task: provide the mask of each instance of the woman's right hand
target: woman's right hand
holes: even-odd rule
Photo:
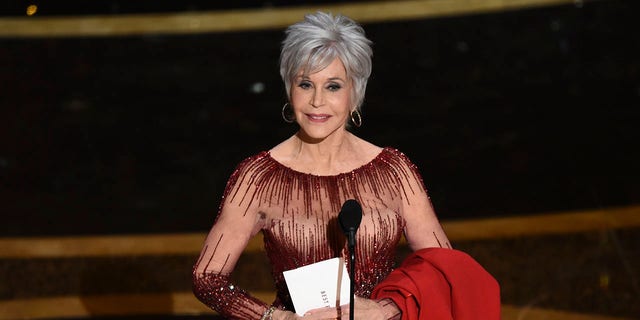
[[[313,310],[316,312],[307,313],[304,317],[300,316],[293,312],[289,311],[279,310],[275,310],[272,316],[272,320],[298,320],[302,319],[307,320],[319,320],[334,319],[338,319],[337,310],[336,308],[320,308],[322,309]]]
[[[301,317],[294,313],[293,312],[284,310],[276,309],[273,313],[271,318],[274,320],[294,320],[301,319]]]

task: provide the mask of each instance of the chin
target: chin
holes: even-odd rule
[[[324,134],[319,134],[302,130],[301,129],[299,135],[301,139],[307,142],[314,143],[320,142],[327,138],[328,135]]]
[[[330,130],[305,130],[301,128],[299,133],[301,138],[305,141],[307,141],[311,143],[315,143],[323,141],[329,137],[335,134],[339,134],[339,131],[346,131],[346,128],[334,130],[328,131]]]

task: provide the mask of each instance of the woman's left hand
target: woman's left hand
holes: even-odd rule
[[[373,300],[359,297],[355,297],[354,306],[354,320],[384,320],[389,319],[385,313],[385,311],[379,303]],[[350,308],[349,303],[338,308],[323,308],[311,310],[304,314],[303,319],[333,319],[348,320],[349,318]]]

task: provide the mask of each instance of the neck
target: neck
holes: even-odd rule
[[[340,153],[343,148],[350,145],[351,143],[352,134],[345,130],[343,133],[333,135],[324,139],[314,139],[307,136],[302,132],[297,132],[294,137],[297,141],[298,146],[298,152],[308,152],[317,153],[318,155],[322,155]]]
[[[354,148],[354,136],[346,130],[343,134],[326,139],[318,141],[306,138],[300,131],[292,138],[295,139],[295,147],[292,154],[293,158],[303,162],[308,162],[316,164],[321,171],[334,169],[340,167],[340,163],[346,160],[352,152]]]

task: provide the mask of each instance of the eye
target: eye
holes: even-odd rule
[[[298,84],[298,88],[299,87],[303,89],[308,89],[312,87],[311,83],[307,81],[302,81]]]
[[[330,91],[337,91],[343,87],[339,84],[335,83],[329,83],[331,84],[327,85],[327,89]]]

